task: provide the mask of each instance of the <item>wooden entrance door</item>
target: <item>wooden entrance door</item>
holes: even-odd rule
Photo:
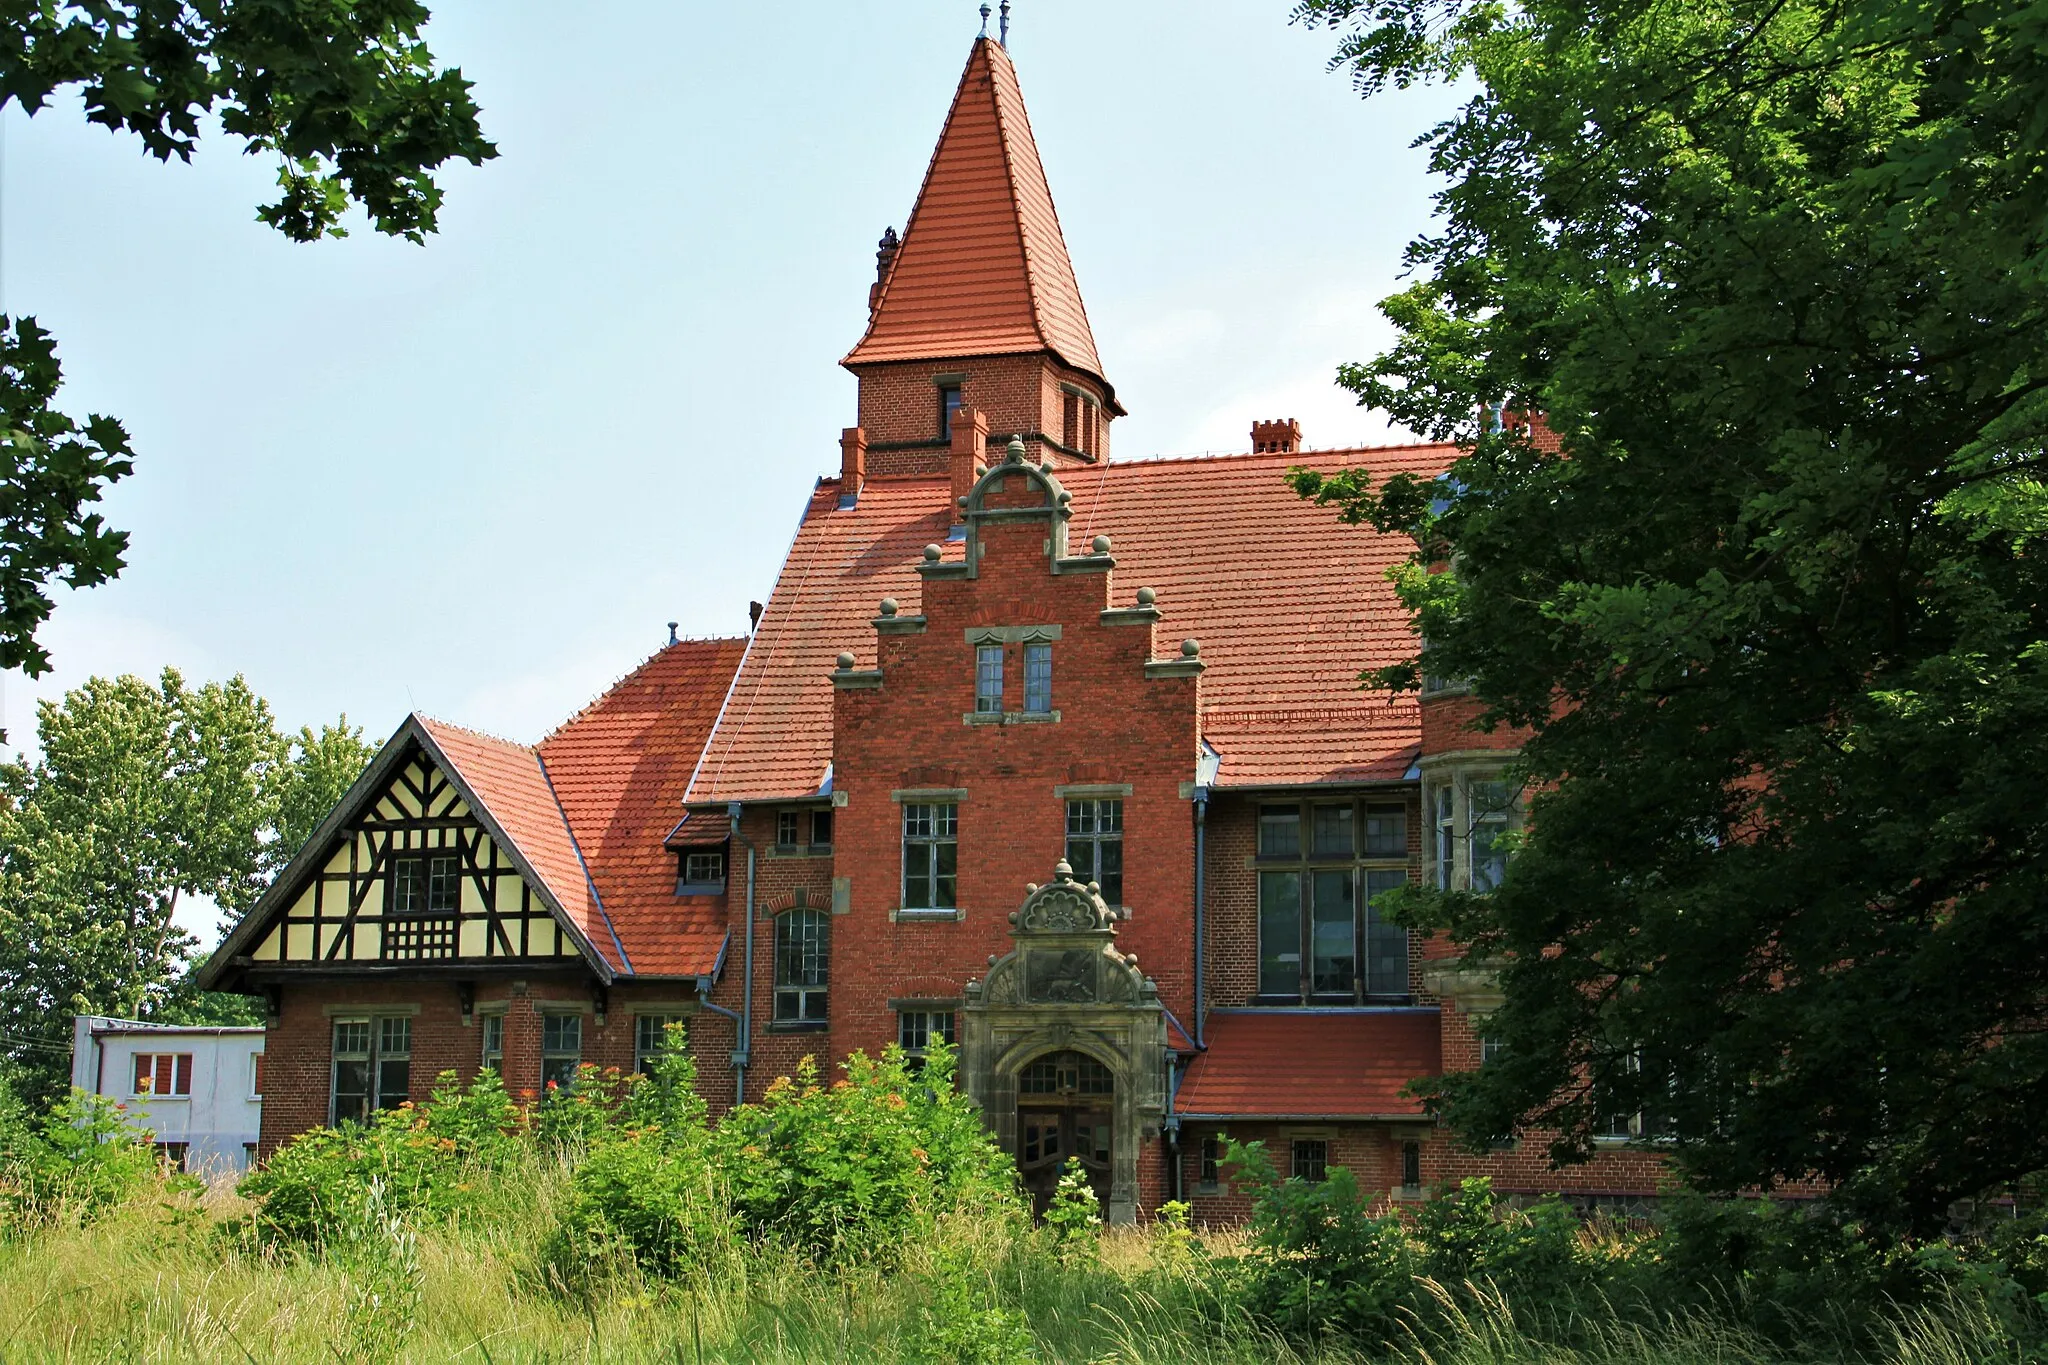
[[[1104,1064],[1080,1053],[1066,1052],[1040,1058],[1027,1065],[1019,1077],[1018,1164],[1036,1213],[1042,1215],[1049,1206],[1065,1163],[1071,1158],[1080,1162],[1100,1203],[1106,1208],[1111,1186],[1114,1151],[1114,1076]]]

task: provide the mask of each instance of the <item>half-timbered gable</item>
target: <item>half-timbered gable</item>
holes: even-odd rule
[[[458,971],[474,968],[584,964],[607,980],[617,971],[617,948],[608,954],[590,939],[594,914],[602,932],[602,910],[581,868],[573,837],[550,796],[544,812],[524,809],[547,792],[546,775],[534,750],[414,716],[408,719],[216,957],[223,967],[258,984],[281,972]]]
[[[367,806],[327,840],[326,855],[272,920],[248,954],[251,964],[420,963],[453,964],[582,956],[576,937],[521,874],[516,860],[481,823],[457,786],[423,749],[411,747]]]

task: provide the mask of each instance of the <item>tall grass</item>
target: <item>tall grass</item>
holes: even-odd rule
[[[191,1362],[405,1361],[642,1363],[976,1360],[933,1353],[932,1309],[1019,1314],[1037,1360],[1132,1365],[1334,1365],[1365,1359],[1341,1343],[1289,1345],[1233,1312],[1223,1286],[1232,1246],[1227,1235],[1194,1252],[1155,1231],[1112,1232],[1098,1257],[1060,1258],[1004,1221],[956,1215],[900,1254],[823,1268],[783,1251],[738,1250],[678,1281],[652,1281],[623,1268],[575,1292],[549,1281],[540,1252],[567,1192],[568,1170],[538,1155],[457,1221],[382,1220],[338,1255],[264,1253],[237,1230],[247,1205],[225,1190],[199,1197],[159,1184],[92,1223],[64,1216],[0,1243],[0,1362]],[[1581,1324],[1572,1350],[1537,1345],[1499,1295],[1437,1291],[1451,1326],[1380,1357],[1431,1365],[1621,1365],[1768,1365],[1785,1359],[1756,1338],[1704,1314],[1663,1319],[1617,1314]],[[1999,1334],[1964,1307],[1899,1315],[1872,1359],[1907,1365],[2023,1360],[1988,1344]]]

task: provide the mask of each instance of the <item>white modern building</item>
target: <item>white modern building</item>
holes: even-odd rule
[[[79,1089],[113,1098],[128,1106],[137,1123],[153,1131],[158,1149],[177,1168],[207,1177],[236,1175],[253,1163],[260,1132],[264,1028],[255,1027],[172,1026],[101,1016],[75,1017],[72,1084]]]

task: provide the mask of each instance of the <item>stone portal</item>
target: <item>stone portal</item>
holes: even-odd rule
[[[1062,860],[1051,883],[1032,887],[1010,920],[1013,949],[991,960],[984,979],[967,984],[961,1026],[961,1082],[1020,1169],[1041,1209],[1068,1157],[1078,1159],[1100,1195],[1107,1222],[1132,1223],[1137,1212],[1139,1151],[1158,1138],[1165,1105],[1167,1064],[1165,1020],[1156,987],[1114,943],[1118,921],[1132,912],[1109,908],[1093,883],[1079,883]]]

